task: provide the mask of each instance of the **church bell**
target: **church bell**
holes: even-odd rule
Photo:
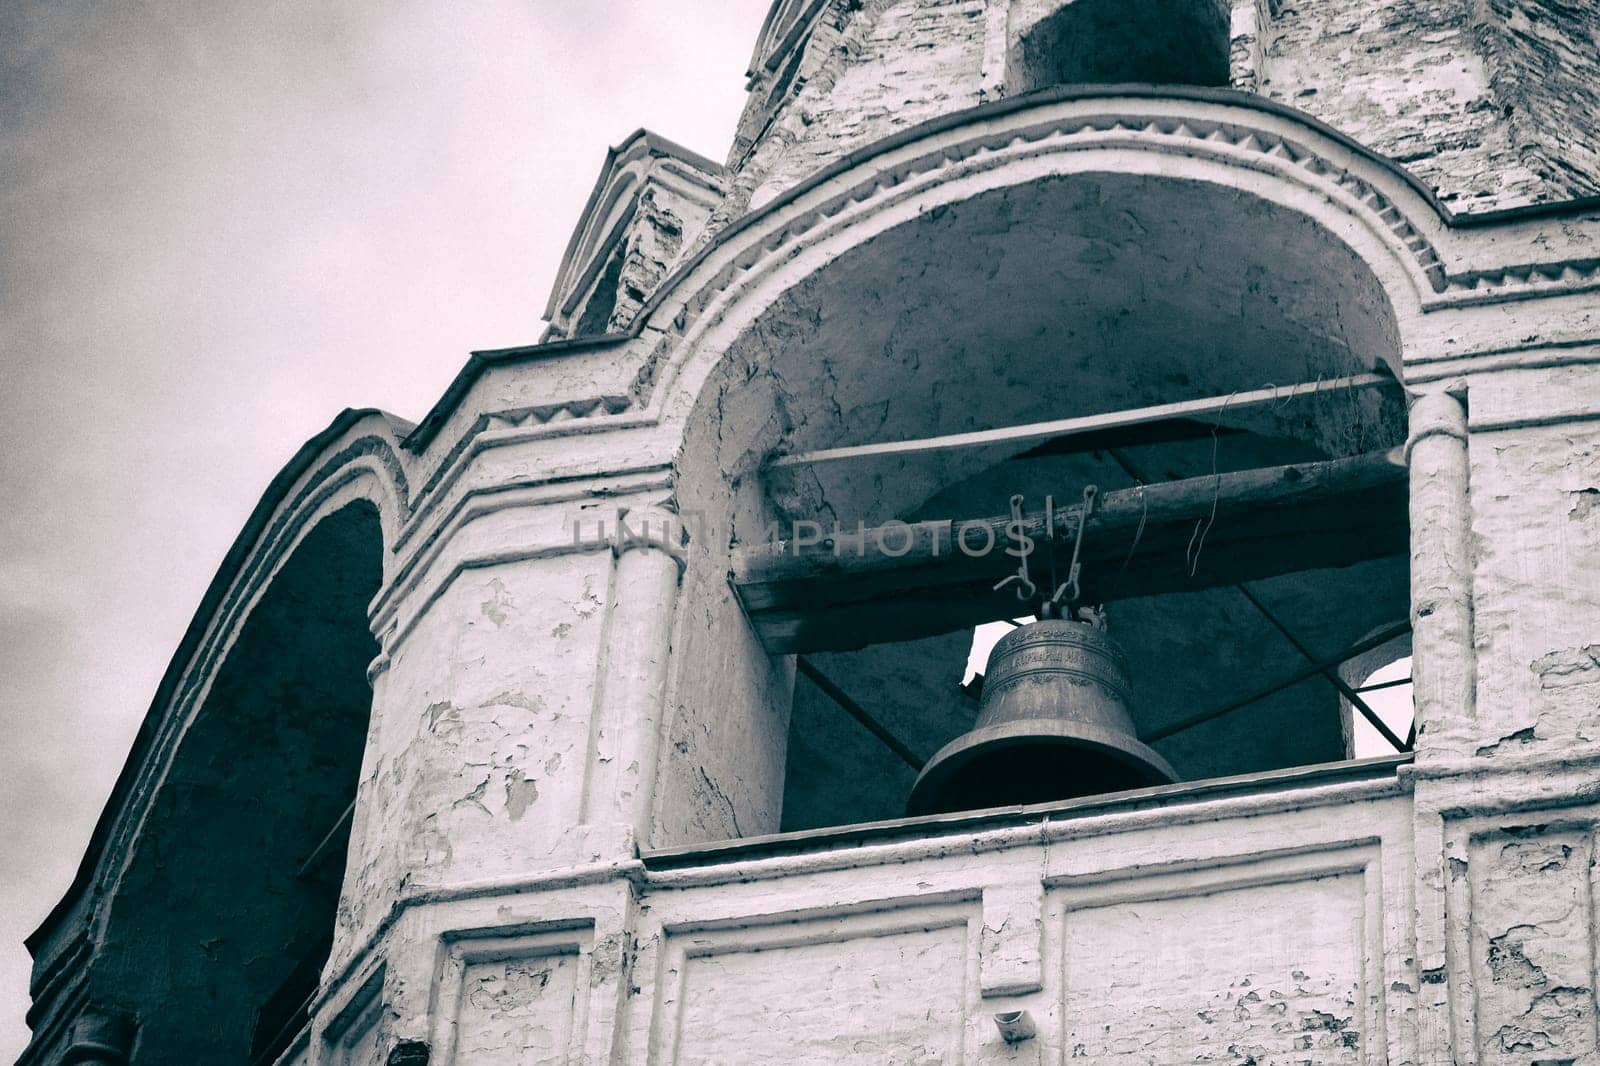
[[[1130,713],[1128,673],[1125,655],[1099,625],[1062,618],[1046,618],[1018,627],[995,644],[988,661],[978,717],[973,729],[940,749],[919,774],[908,801],[908,813],[915,815],[1054,801],[1174,782],[1177,774],[1161,756],[1137,739]]]

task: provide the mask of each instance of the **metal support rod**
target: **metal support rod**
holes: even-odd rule
[[[357,801],[353,798],[349,804],[302,864],[296,874],[296,878],[304,878],[310,872],[325,858],[342,831],[348,833],[351,826]]]
[[[1319,675],[1326,669],[1337,666],[1349,659],[1378,647],[1407,632],[1410,628],[1409,622],[1400,622],[1384,628],[1347,649],[1336,657],[1313,664],[1281,680],[1221,707],[1194,715],[1139,737],[1145,743],[1153,743],[1230,713]]]
[[[1352,704],[1378,733],[1399,752],[1409,750],[1406,745],[1362,698],[1355,689],[1340,677],[1335,668],[1321,670],[1322,675]],[[1234,586],[1256,609],[1308,662],[1316,662],[1316,658],[1309,648],[1297,639],[1294,635],[1244,583]]]
[[[1355,690],[1361,693],[1375,692],[1410,684],[1414,681],[1410,676],[1403,678],[1361,686]]]
[[[796,661],[797,670],[806,677],[820,690],[870,732],[913,770],[920,772],[924,762],[866,710],[822,673],[803,656],[797,656]]]
[[[1014,426],[901,441],[882,442],[814,451],[778,457],[768,464],[768,469],[801,467],[858,458],[912,454],[944,450],[1051,439],[1202,414],[1213,414],[1281,402],[1292,397],[1345,389],[1355,389],[1397,384],[1392,377],[1384,374],[1366,373],[1284,387],[1272,386],[1220,396]]]
[[[1329,681],[1398,752],[1411,750],[1410,743],[1401,741],[1352,687],[1342,679],[1333,667],[1321,671],[1323,677]],[[1233,587],[1309,662],[1316,663],[1316,657],[1266,606],[1242,581]],[[1141,485],[1147,480],[1136,464],[1118,449],[1108,449],[1108,454],[1126,474]]]

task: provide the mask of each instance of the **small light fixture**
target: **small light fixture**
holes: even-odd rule
[[[1029,1011],[1025,1010],[996,1012],[993,1017],[1002,1038],[1008,1045],[1016,1045],[1031,1039],[1037,1034],[1036,1026]]]

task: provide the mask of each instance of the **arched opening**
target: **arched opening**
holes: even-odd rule
[[[1229,85],[1230,6],[1220,0],[1072,0],[1027,28],[1014,44],[1008,71],[1009,88],[1015,93],[1059,85],[1105,83],[1143,83],[1224,86]]]
[[[297,1039],[331,944],[350,823],[371,706],[365,669],[378,651],[365,616],[382,578],[380,515],[372,504],[359,500],[322,519],[302,540],[246,618],[162,780],[112,901],[92,979],[96,1002],[138,1019],[134,1063],[272,1062]]]
[[[1133,501],[1170,483],[1201,487],[1267,468],[1345,460],[1398,470],[1355,507],[1327,506],[1299,525],[1275,514],[1258,535],[1231,510],[1158,531],[1129,524],[1123,541],[1090,546],[1087,576],[1105,598],[1109,625],[1131,659],[1135,726],[1187,781],[1341,760],[1348,757],[1333,666],[1366,632],[1404,622],[1408,603],[1403,472],[1391,451],[1404,439],[1404,400],[1395,386],[1314,391],[1316,384],[1398,365],[1397,325],[1381,281],[1347,243],[1307,217],[1236,187],[1148,174],[1099,172],[1045,177],[976,194],[878,234],[787,289],[740,337],[700,398],[683,455],[682,502],[734,534],[696,549],[734,560],[769,531],[811,522],[823,530],[1006,514],[1011,496],[1073,502],[1087,484]],[[883,594],[818,610],[831,591],[750,581],[725,614],[712,587],[688,592],[710,625],[689,627],[675,728],[745,741],[756,721],[773,730],[791,692],[782,777],[763,781],[776,821],[736,833],[806,828],[900,816],[919,763],[974,723],[974,701],[957,683],[977,625],[1022,613],[975,586],[974,611],[914,587],[932,569],[886,579]],[[1222,398],[1202,415],[1114,432],[773,466],[773,458],[873,442],[904,441],[1183,402],[1199,397]],[[725,765],[748,780],[767,772],[751,743]],[[760,653],[801,653],[792,690],[781,668],[761,666]],[[1275,399],[1230,410],[1227,398],[1276,386]],[[838,580],[841,567],[820,566],[821,584]],[[1165,575],[1144,583],[1141,558]],[[726,692],[753,695],[730,707]]]
[[[1360,758],[1384,754],[1391,748],[1378,727],[1352,700],[1359,699],[1391,735],[1414,739],[1416,727],[1412,680],[1412,641],[1408,632],[1388,640],[1341,664],[1340,675],[1352,691],[1340,701],[1347,734],[1347,748],[1352,757]]]

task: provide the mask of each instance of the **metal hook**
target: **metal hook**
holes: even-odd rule
[[[1080,580],[1081,572],[1081,550],[1087,521],[1093,510],[1098,497],[1098,486],[1088,484],[1083,491],[1082,502],[1073,536],[1074,544],[1072,557],[1066,581],[1056,586],[1054,593],[1042,608],[1042,612],[1051,617],[1062,617],[1062,603],[1070,605],[1078,601],[1081,594]]]
[[[1004,578],[993,587],[995,592],[1015,583],[1018,600],[1025,603],[1033,599],[1039,592],[1029,575],[1028,558],[1033,549],[1033,540],[1026,535],[1022,509],[1025,497],[1021,494],[1014,494],[1010,500],[1011,521],[1007,528],[1007,533],[1018,545],[1016,550],[1005,548],[1007,554],[1015,555],[1019,560],[1017,573]]]
[[[1070,602],[1076,602],[1080,596],[1081,553],[1087,521],[1094,509],[1098,496],[1098,486],[1090,484],[1086,486],[1083,491],[1081,508],[1074,538],[1074,548],[1068,576],[1068,583],[1071,589]]]
[[[1040,603],[1036,613],[1041,617],[1062,617],[1064,604],[1071,607],[1081,597],[1081,552],[1087,521],[1094,510],[1098,497],[1098,486],[1088,485],[1084,489],[1073,535],[1073,552],[1066,580],[1057,583],[1055,502],[1053,495],[1045,498],[1045,537],[1048,543],[1048,557],[1052,594],[1043,597],[1030,575],[1028,561],[1035,546],[1033,539],[1027,536],[1023,511],[1024,495],[1015,493],[1010,500],[1011,519],[1006,531],[1017,547],[1004,549],[1018,559],[1017,572],[1002,579],[993,586],[995,592],[1014,585],[1018,600],[1024,603],[1039,599]]]

